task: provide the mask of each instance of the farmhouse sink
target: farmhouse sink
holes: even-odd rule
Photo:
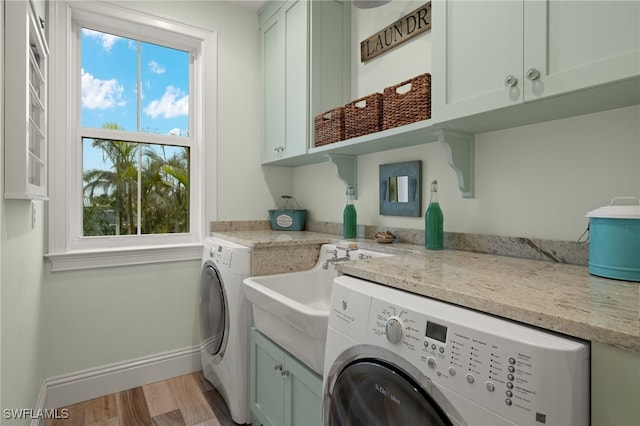
[[[348,249],[339,245],[327,244],[321,246],[320,259],[312,269],[304,271],[246,278],[243,283],[246,296],[251,304],[256,328],[269,337],[316,372],[321,375],[323,370],[324,353],[333,281],[340,274],[336,269],[336,263],[348,260],[365,261],[373,258],[391,256],[391,254],[359,249]]]

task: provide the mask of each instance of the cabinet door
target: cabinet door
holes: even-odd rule
[[[503,107],[522,102],[523,26],[522,22],[523,6],[522,1],[482,1],[451,0],[432,3],[433,23],[432,35],[433,43],[433,118],[438,121],[466,116]],[[509,87],[505,82],[510,75],[513,86]]]
[[[531,79],[525,78],[525,101],[546,97],[613,82],[640,75],[640,1],[611,1],[525,0],[524,21],[525,30],[524,59],[524,70],[526,74],[531,69]]]
[[[285,113],[285,75],[284,26],[280,14],[276,12],[262,27],[262,58],[264,85],[264,137],[262,157],[263,162],[277,159],[284,148],[285,134],[284,121]]]
[[[308,2],[301,0],[292,0],[285,4],[283,12],[285,39],[285,122],[285,131],[284,156],[288,157],[305,153],[307,148],[308,86]]]
[[[251,412],[259,421],[262,425],[279,426],[284,424],[284,382],[282,372],[284,365],[284,353],[279,347],[252,328],[251,335],[251,383]]]
[[[289,373],[288,380],[285,381],[285,425],[303,425],[307,426],[322,425],[322,379],[295,359],[287,356],[285,359],[285,368]]]

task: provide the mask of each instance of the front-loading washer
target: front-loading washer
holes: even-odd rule
[[[201,357],[204,377],[214,385],[226,403],[233,421],[241,424],[250,423],[249,388],[248,372],[249,368],[249,338],[250,316],[249,304],[244,294],[241,282],[250,275],[251,261],[251,248],[232,242],[213,237],[205,239],[201,268],[198,311],[201,342]]]
[[[550,332],[348,276],[340,276],[334,282],[326,346],[323,385],[323,413],[324,425],[525,425],[588,425],[590,417],[590,346],[587,342]]]

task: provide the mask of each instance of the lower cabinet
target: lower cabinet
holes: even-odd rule
[[[322,378],[283,349],[254,328],[251,331],[250,376],[252,425],[257,426],[309,426],[322,424]]]

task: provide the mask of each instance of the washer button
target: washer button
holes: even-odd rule
[[[504,400],[506,401],[505,402],[507,406],[511,406],[512,404],[512,400],[508,398]]]
[[[466,377],[466,381],[471,384],[474,383],[475,379],[473,375],[469,373],[464,377]]]
[[[490,392],[493,392],[495,389],[495,387],[493,383],[489,381],[488,380],[485,384],[486,389]]]
[[[508,378],[509,381],[513,381],[514,380],[514,376],[512,374],[508,374],[507,378]]]
[[[449,367],[448,371],[450,376],[455,376],[456,372],[455,368],[451,366],[452,367]]]
[[[444,347],[440,347],[439,350],[440,353],[444,353],[445,351]]]
[[[513,389],[514,386],[513,383],[509,382],[507,382],[507,384],[506,384],[508,389]]]
[[[435,368],[436,364],[436,362],[434,358],[433,357],[429,357],[427,360],[427,363],[430,368]]]
[[[506,396],[510,398],[513,396],[513,392],[511,390],[507,390],[506,392]]]
[[[436,350],[436,345],[434,344],[432,344],[431,347],[432,350]]]
[[[508,368],[508,371],[511,373],[515,372],[515,366],[514,368],[511,364]]]
[[[512,356],[511,358],[508,359],[510,360],[508,360],[511,365],[515,365],[516,361]]]

